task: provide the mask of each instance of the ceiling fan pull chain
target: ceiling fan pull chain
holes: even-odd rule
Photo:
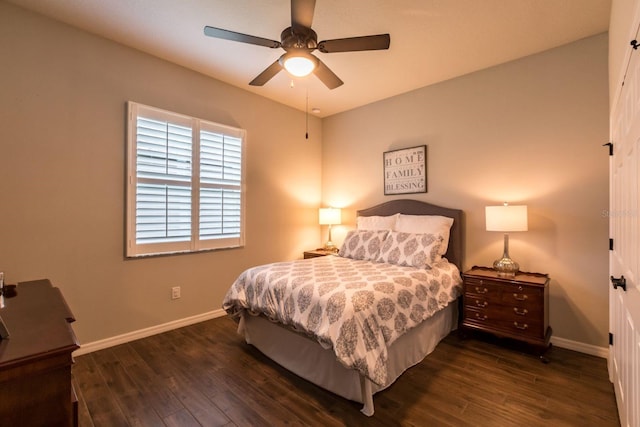
[[[305,139],[309,140],[308,139],[309,135],[308,130],[308,87],[306,90],[306,97],[305,116],[305,122],[306,120],[305,127],[306,125]]]

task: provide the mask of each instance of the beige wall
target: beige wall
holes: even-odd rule
[[[391,199],[382,191],[382,153],[386,150],[428,144],[429,193],[408,196],[463,209],[466,213],[466,266],[491,263],[501,252],[502,236],[484,231],[484,206],[505,201],[529,204],[530,232],[512,235],[511,255],[527,270],[551,274],[551,321],[556,336],[599,346],[606,346],[607,320],[607,221],[600,215],[608,201],[607,158],[601,144],[607,141],[607,37],[603,35],[323,119],[310,118],[310,140],[303,140],[305,114],[158,59],[0,2],[0,194],[3,208],[0,217],[0,265],[9,283],[47,277],[62,289],[78,320],[74,327],[83,344],[218,309],[227,287],[244,268],[261,263],[299,257],[302,251],[320,243],[316,209],[321,200],[327,205],[346,206],[345,222],[354,224],[354,210]],[[127,99],[247,129],[247,245],[243,249],[127,261],[123,260],[125,119],[124,110]],[[170,301],[170,286],[182,286],[182,299]],[[334,240],[340,242],[348,225],[334,230]]]
[[[305,114],[142,53],[0,2],[0,226],[0,270],[5,271],[7,283],[47,277],[60,287],[78,320],[74,327],[82,344],[219,309],[226,289],[244,268],[261,263],[301,257],[302,251],[320,242],[317,214],[321,188],[321,120],[310,117],[310,140],[304,140]],[[246,247],[242,249],[124,261],[123,256],[124,226],[125,101],[130,100],[247,129],[247,186]],[[170,286],[182,286],[182,299],[170,300]]]
[[[327,204],[346,207],[345,220],[349,224],[334,231],[334,241],[341,242],[346,229],[354,224],[354,211],[394,198],[383,194],[382,156],[384,151],[424,144],[428,144],[428,193],[406,196],[464,210],[466,217],[466,266],[489,265],[502,254],[502,235],[484,230],[484,206],[507,202],[529,205],[529,232],[511,234],[510,255],[521,264],[521,270],[544,272],[551,276],[550,321],[556,337],[606,348],[608,327],[608,223],[601,213],[608,207],[608,155],[602,144],[608,141],[607,35],[599,35],[546,52],[414,91],[324,119],[323,128],[323,201]]]

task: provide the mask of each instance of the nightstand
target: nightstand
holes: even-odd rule
[[[330,255],[336,255],[337,253],[338,252],[321,249],[317,249],[315,250],[305,251],[303,254],[303,258],[306,259],[325,256]]]
[[[538,349],[541,360],[547,362],[543,355],[548,348],[552,330],[548,323],[549,278],[547,274],[519,272],[513,277],[503,277],[491,268],[475,266],[463,274],[464,285],[463,298],[462,329],[478,330],[527,343]]]

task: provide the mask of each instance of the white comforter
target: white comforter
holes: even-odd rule
[[[242,273],[228,291],[222,306],[232,316],[246,310],[253,314],[259,314],[313,337],[325,348],[333,348],[337,358],[345,367],[355,369],[377,385],[387,385],[387,348],[401,335],[446,306],[460,295],[461,289],[460,273],[456,266],[444,260],[435,264],[428,270],[390,264],[356,260],[335,256],[325,256],[316,258],[264,265],[251,268]]]

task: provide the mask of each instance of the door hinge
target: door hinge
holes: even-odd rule
[[[614,241],[611,237],[609,240],[609,250],[612,251],[614,250]]]
[[[612,142],[608,142],[608,143],[602,145],[605,146],[609,146],[609,155],[612,156],[613,154],[613,144]]]
[[[613,344],[613,335],[610,331],[609,333],[609,345],[612,346]]]

